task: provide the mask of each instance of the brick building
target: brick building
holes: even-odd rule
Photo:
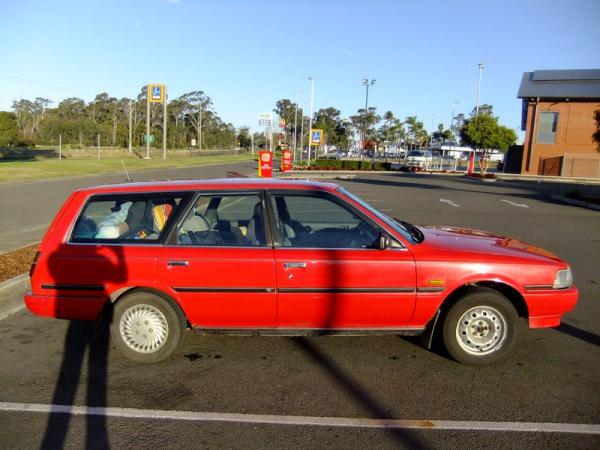
[[[600,108],[600,69],[590,70],[542,70],[524,73],[517,96],[523,101],[522,118],[522,129],[525,133],[521,171],[522,174],[541,175],[555,175],[585,177],[600,177],[600,154],[597,150],[598,144],[593,142],[592,135],[596,128],[593,112]]]

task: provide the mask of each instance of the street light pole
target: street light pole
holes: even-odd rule
[[[478,116],[479,112],[480,91],[480,90],[482,71],[484,67],[482,63],[480,63],[478,64],[479,70],[479,75],[478,86],[477,97],[476,112],[476,116]]]
[[[311,82],[311,96],[310,105],[309,128],[309,142],[307,161],[307,166],[310,166],[311,152],[311,143],[312,123],[313,111],[314,93],[314,80],[312,76],[307,77]]]
[[[373,86],[377,80],[373,79],[369,80],[370,79],[363,79],[361,84],[365,85],[366,89],[365,104],[365,121],[368,114],[368,98],[369,86]],[[366,121],[365,123],[365,129],[363,132],[363,136],[362,143],[361,148],[362,146],[362,150],[364,150],[364,142],[366,139]]]

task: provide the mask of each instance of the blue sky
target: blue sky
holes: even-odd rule
[[[449,124],[453,107],[468,114],[476,104],[478,63],[484,63],[480,103],[490,103],[503,124],[517,129],[520,123],[520,101],[515,97],[523,72],[539,69],[600,68],[600,0],[554,0],[424,1],[413,0],[327,1],[87,0],[0,0],[0,110],[10,110],[14,99],[44,96],[58,104],[64,98],[76,96],[88,101],[103,90],[116,97],[136,97],[142,85],[153,82],[166,83],[170,99],[192,90],[203,90],[212,98],[216,111],[225,121],[258,129],[258,113],[272,110],[277,99],[290,98],[308,106],[310,95],[309,75],[315,78],[315,109],[332,106],[340,109],[344,118],[364,106],[365,92],[360,79],[375,78],[377,83],[369,91],[369,106],[376,106],[381,114],[389,109],[400,118],[416,114],[428,130],[440,123]]]

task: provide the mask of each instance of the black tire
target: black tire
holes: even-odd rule
[[[118,300],[114,308],[113,319],[110,327],[111,339],[118,350],[127,358],[137,363],[155,363],[165,360],[175,351],[181,339],[185,322],[180,309],[169,300],[152,293],[144,291],[135,291]]]
[[[470,365],[482,366],[494,364],[501,360],[509,353],[517,340],[518,316],[516,309],[508,299],[493,289],[482,287],[470,289],[449,308],[443,322],[442,337],[445,348],[452,357],[459,362]]]

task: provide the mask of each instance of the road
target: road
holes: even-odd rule
[[[0,211],[4,212],[0,217],[0,253],[40,241],[54,216],[62,204],[74,190],[84,187],[122,182],[127,181],[126,176],[122,175],[107,175],[88,177],[80,177],[20,183],[0,184]],[[199,178],[217,178],[226,176],[228,172],[233,172],[248,176],[256,174],[256,162],[203,166],[180,169],[164,169],[138,172],[130,174],[131,178],[136,181]]]
[[[441,350],[426,351],[417,341],[394,336],[289,338],[263,337],[198,336],[188,332],[175,356],[161,365],[138,366],[122,358],[107,341],[104,326],[35,317],[24,310],[0,323],[0,440],[5,448],[280,448],[320,449],[325,448],[596,448],[600,447],[600,302],[600,212],[548,201],[546,188],[535,184],[488,183],[460,178],[399,174],[366,175],[339,182],[387,213],[418,224],[440,224],[478,228],[510,235],[551,250],[570,262],[581,294],[580,303],[558,329],[529,330],[522,323],[520,341],[514,353],[496,367],[477,368],[460,365],[447,358]],[[49,405],[72,405],[107,408],[71,410],[73,414],[48,414]],[[396,428],[383,428],[384,419],[413,420],[398,423]],[[25,410],[39,404],[40,412]],[[592,425],[592,434],[580,433]]]

